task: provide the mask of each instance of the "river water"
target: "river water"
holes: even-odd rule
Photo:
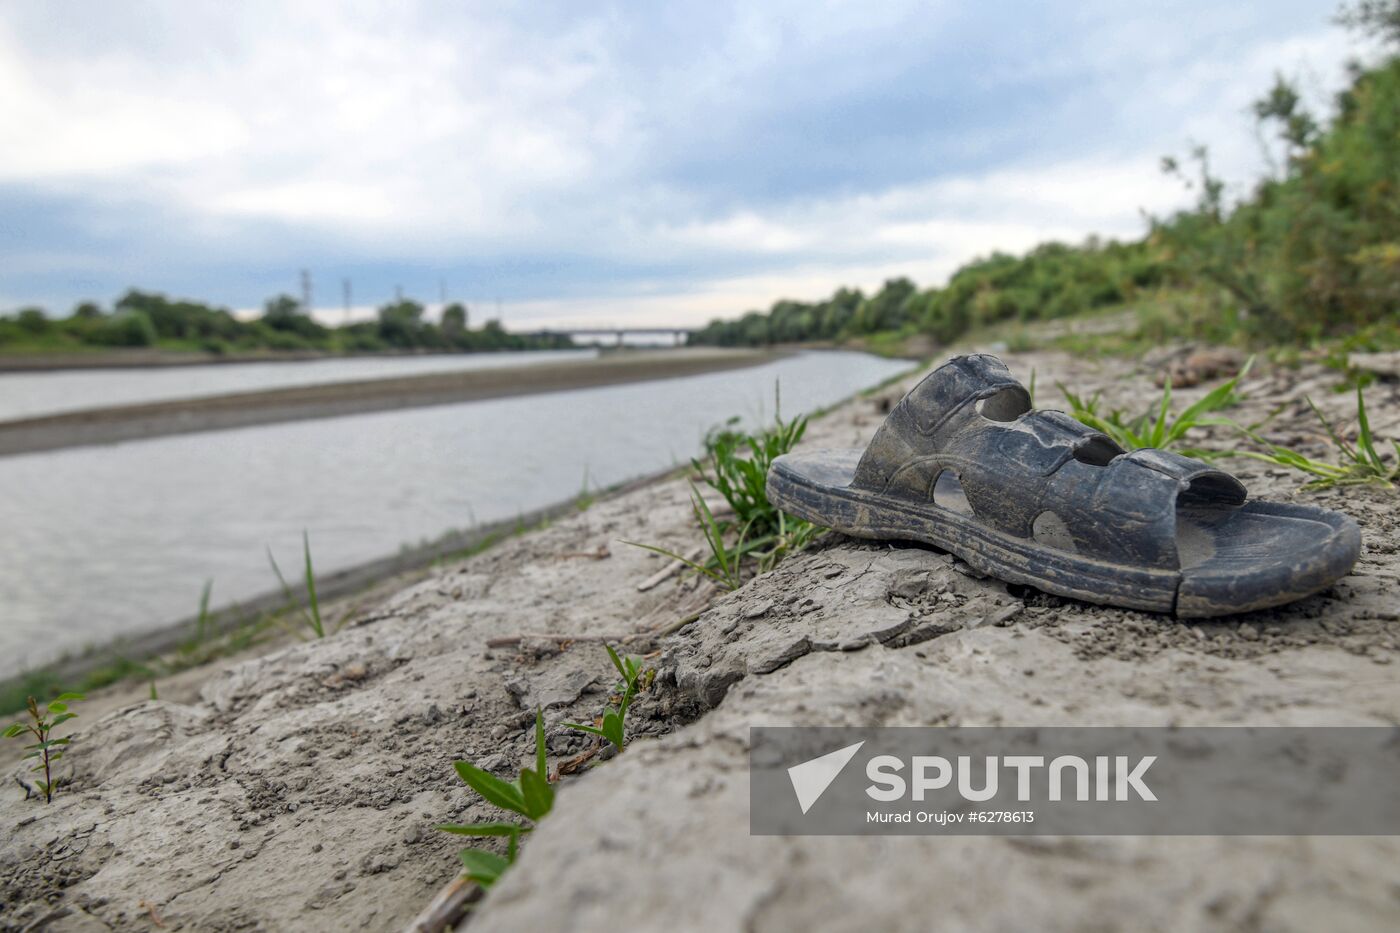
[[[294,362],[241,363],[120,370],[72,370],[0,374],[0,422],[89,408],[210,396],[267,389],[523,365],[592,358],[599,352],[591,348],[567,351],[539,351],[392,357],[360,357]]]
[[[270,546],[287,574],[300,567],[302,530],[308,531],[318,572],[356,565],[479,523],[507,519],[577,494],[586,482],[595,489],[681,463],[698,452],[706,430],[736,414],[755,426],[772,418],[777,384],[785,417],[831,404],[908,368],[909,364],[851,352],[804,353],[751,368],[669,380],[246,428],[0,458],[0,677],[46,662],[61,654],[193,615],[205,580],[212,580],[215,608],[277,587],[264,552]],[[111,381],[90,398],[117,398],[123,380],[154,375],[113,370],[83,374]]]

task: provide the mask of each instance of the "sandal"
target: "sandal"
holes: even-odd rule
[[[1084,601],[1193,617],[1219,616],[1284,604],[1322,590],[1350,572],[1360,550],[1360,530],[1350,517],[1310,505],[1249,501],[1239,480],[1203,462],[1158,449],[1123,450],[1113,440],[1057,411],[1032,410],[1028,393],[997,357],[982,354],[956,357],[930,373],[894,408],[866,450],[821,450],[783,455],[772,463],[767,486],[770,502],[785,512],[858,538],[923,542],[950,551],[986,575]]]

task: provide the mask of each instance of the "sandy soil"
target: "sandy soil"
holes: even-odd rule
[[[758,365],[774,358],[773,352],[739,349],[686,348],[673,350],[632,352],[553,364],[452,372],[282,388],[217,396],[108,407],[0,422],[0,456],[135,439],[369,412],[675,378]]]
[[[544,707],[553,766],[591,747],[559,723],[595,716],[613,679],[597,638],[624,639],[660,671],[634,709],[638,740],[625,755],[560,780],[558,801],[511,871],[465,924],[474,930],[667,928],[704,930],[875,929],[961,929],[1383,929],[1400,923],[1394,876],[1400,841],[1377,838],[879,838],[749,837],[746,768],[748,728],[757,724],[1393,724],[1400,716],[1400,688],[1392,666],[1400,650],[1400,524],[1394,492],[1366,488],[1297,496],[1352,513],[1363,527],[1364,549],[1355,572],[1331,590],[1289,607],[1204,624],[1077,603],[985,579],[948,554],[833,538],[723,598],[683,576],[639,592],[663,561],[619,541],[642,540],[684,550],[697,544],[683,482],[671,479],[601,501],[585,512],[447,568],[365,609],[337,636],[213,666],[153,703],[134,692],[94,701],[70,752],[73,785],[46,807],[14,791],[0,798],[0,928],[69,930],[401,929],[455,873],[457,840],[432,830],[435,823],[496,818],[496,812],[458,782],[450,763],[464,757],[506,776],[527,756],[533,708]],[[1253,378],[1242,419],[1284,406],[1272,429],[1277,437],[1323,452],[1303,394],[1340,413],[1349,400],[1326,392],[1332,373],[1308,367]],[[1006,358],[1023,378],[1036,369],[1042,407],[1054,405],[1046,388],[1060,379],[1135,409],[1151,394],[1154,367],[1029,353]],[[908,383],[843,406],[811,427],[811,446],[861,446]],[[1231,464],[1257,497],[1291,498],[1299,478],[1251,461]],[[1368,392],[1377,432],[1400,436],[1400,391],[1380,384]],[[709,604],[699,620],[668,637],[655,632]]]

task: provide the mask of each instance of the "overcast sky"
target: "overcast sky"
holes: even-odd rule
[[[1321,101],[1339,86],[1349,42],[1330,22],[1334,3],[1308,0],[1036,3],[761,2],[627,3],[121,2],[0,4],[0,311],[33,302],[64,312],[83,297],[108,304],[130,285],[247,309],[279,291],[299,293],[299,269],[310,269],[318,314],[337,320],[347,277],[355,306],[370,307],[403,293],[436,305],[440,289],[491,316],[500,300],[508,327],[567,322],[688,324],[768,305],[777,297],[817,299],[843,283],[869,288],[896,274],[935,284],[960,263],[993,250],[1021,251],[1044,239],[1140,235],[1143,209],[1160,213],[1184,199],[1158,169],[1159,157],[1207,141],[1228,178],[1247,183],[1265,164],[1245,110],[1280,69]]]

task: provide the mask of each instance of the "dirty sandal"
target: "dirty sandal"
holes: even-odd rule
[[[1205,463],[1155,448],[1124,452],[1114,441],[1059,412],[1032,410],[1028,394],[997,357],[972,354],[951,360],[927,376],[894,408],[866,450],[824,450],[787,454],[773,462],[767,483],[770,501],[785,512],[856,537],[923,542],[946,549],[992,577],[1087,601],[1195,617],[1217,616],[1283,604],[1319,591],[1348,573],[1359,554],[1360,530],[1351,518],[1314,506],[1247,500],[1239,480]]]

